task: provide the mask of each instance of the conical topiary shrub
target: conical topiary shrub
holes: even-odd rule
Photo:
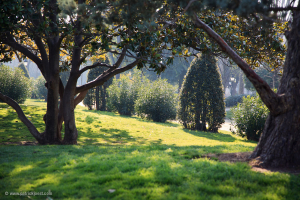
[[[225,112],[224,95],[221,82],[221,76],[217,67],[215,58],[213,56],[206,54],[202,54],[200,58],[195,58],[191,64],[189,68],[182,86],[179,97],[179,103],[178,118],[187,129],[206,131],[217,132],[221,125],[224,121],[225,116]]]

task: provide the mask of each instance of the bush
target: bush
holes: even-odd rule
[[[242,95],[238,95],[230,96],[225,99],[225,103],[226,107],[230,107],[237,106],[237,104],[242,102],[243,98],[244,97],[248,96],[243,94]]]
[[[240,103],[236,106],[231,109],[234,123],[234,127],[236,128],[236,131],[232,131],[232,132],[241,136],[244,137],[246,136],[248,140],[251,140],[258,141],[262,132],[263,132],[264,125],[269,112],[267,108],[262,101],[258,95],[257,96],[250,97],[252,96],[244,97],[243,98],[242,103]]]
[[[143,85],[143,87],[140,91],[137,99],[135,103],[135,110],[138,116],[140,116],[143,118],[151,119],[156,122],[164,122],[168,119],[176,119],[176,96],[177,98],[176,92],[177,88],[168,83],[166,79],[162,80],[163,79],[158,79],[152,83],[148,82],[148,84]]]
[[[118,79],[114,78],[112,85],[109,86],[107,90],[108,95],[107,102],[107,107],[109,111],[117,111],[119,114],[131,116],[134,112],[134,105],[138,95],[138,93],[143,81],[142,75],[140,71],[136,69],[131,73],[125,74],[121,74],[120,79]]]
[[[12,69],[9,67],[1,64],[0,69],[0,89],[1,93],[8,96],[13,99],[18,103],[24,103],[24,102],[30,95],[30,79],[29,79],[24,76],[24,72],[20,69],[18,68]]]
[[[221,82],[221,76],[216,65],[216,61],[211,55],[203,54],[202,53],[201,58],[195,58],[191,64],[189,68],[181,89],[179,97],[179,104],[178,119],[181,121],[185,128],[199,130],[204,131],[209,130],[207,131],[217,132],[222,123],[224,122],[225,114],[224,95]],[[205,127],[208,123],[208,129]]]

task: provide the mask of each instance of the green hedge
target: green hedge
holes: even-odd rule
[[[166,79],[158,79],[153,82],[143,86],[140,91],[137,99],[135,103],[135,110],[138,116],[140,116],[143,118],[151,119],[156,122],[164,122],[169,119],[176,119],[176,100],[177,96],[176,92],[177,88],[168,83]]]
[[[236,128],[236,131],[231,131],[234,133],[246,138],[250,140],[258,141],[263,131],[264,125],[269,112],[267,108],[262,101],[258,95],[250,97],[252,96],[243,97],[242,102],[243,103],[240,103],[236,106],[231,109],[234,123],[234,127]]]

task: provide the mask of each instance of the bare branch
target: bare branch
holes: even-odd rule
[[[39,143],[43,143],[44,140],[42,136],[38,131],[34,125],[31,122],[25,115],[21,108],[14,100],[9,97],[5,95],[3,95],[0,91],[0,99],[6,103],[10,106],[17,112],[18,116],[20,119],[27,127],[30,132],[35,138]]]

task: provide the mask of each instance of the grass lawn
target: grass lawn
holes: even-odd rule
[[[300,175],[294,175],[282,173],[261,173],[252,171],[246,163],[238,163],[220,162],[213,159],[201,158],[202,155],[209,153],[223,153],[252,151],[257,143],[247,141],[228,132],[210,133],[184,130],[178,123],[154,123],[135,117],[127,117],[107,112],[89,111],[79,105],[76,109],[76,121],[79,132],[78,145],[63,145],[27,146],[13,145],[23,141],[35,141],[17,117],[16,113],[5,104],[0,103],[0,164],[0,199],[122,199],[279,199],[300,199]],[[42,131],[44,127],[42,117],[45,112],[45,103],[37,100],[28,100],[22,107],[35,125]],[[43,195],[37,192],[42,192],[49,195]]]

